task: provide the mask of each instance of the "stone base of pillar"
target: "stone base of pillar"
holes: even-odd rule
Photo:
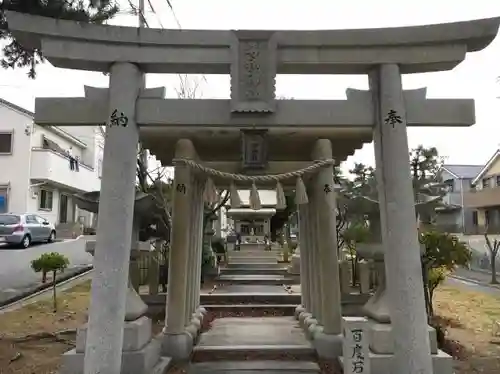
[[[390,321],[388,294],[384,286],[379,286],[376,291],[373,295],[366,303],[363,307],[363,313],[368,317],[380,323],[386,324],[391,322]]]
[[[189,325],[187,326],[185,331],[192,337],[193,341],[193,345],[196,345],[200,334],[203,323],[204,318],[207,313],[206,309],[202,307],[200,307],[192,314],[192,318]]]
[[[158,365],[168,365],[168,361],[160,360],[161,346],[161,341],[152,338],[152,323],[150,319],[144,316],[134,321],[124,323],[124,332],[121,374],[148,374]],[[84,363],[85,347],[87,335],[87,325],[78,329],[75,349],[67,352],[62,356],[61,374],[84,374]]]
[[[342,356],[343,336],[339,335],[326,334],[322,332],[322,327],[318,327],[315,332],[313,338],[313,346],[317,353],[320,358],[332,359],[336,359]]]
[[[392,328],[391,324],[382,323],[369,319],[368,320],[368,326],[369,346],[371,351],[377,354],[392,354],[394,351],[394,346]],[[437,354],[438,352],[437,338],[435,329],[431,326],[427,326],[429,334],[430,345],[432,354]]]
[[[161,340],[161,350],[162,356],[170,357],[174,360],[184,360],[188,359],[191,355],[194,346],[194,342],[193,338],[190,333],[186,331],[180,334],[169,334],[164,331]]]
[[[295,310],[294,315],[297,320],[299,320],[299,318],[301,314],[301,313],[305,312],[305,307],[302,305],[298,305],[300,306],[297,306]]]
[[[387,355],[377,354],[370,352],[369,356],[370,366],[370,374],[385,374],[390,373],[393,363],[393,355]],[[453,358],[442,351],[439,350],[437,354],[433,354],[432,357],[433,373],[444,374],[454,374],[453,363]],[[339,357],[341,365],[343,364],[343,358]]]
[[[312,318],[312,314],[307,311],[305,311],[299,314],[299,323],[302,328],[304,328],[309,325],[307,325],[305,323],[305,321],[310,318]]]
[[[390,324],[382,323],[369,319],[368,324],[369,358],[370,357],[371,374],[384,374],[390,372],[393,357],[394,347],[392,327]],[[430,326],[427,326],[429,334],[430,343],[433,366],[433,372],[441,374],[453,374],[453,361],[452,357],[443,352],[438,349],[435,329]]]

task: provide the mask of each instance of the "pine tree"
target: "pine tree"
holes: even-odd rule
[[[99,24],[101,24],[115,16],[118,12],[119,8],[114,0],[92,0],[88,3],[83,0],[4,0],[0,7],[0,40],[6,40],[7,42],[3,49],[3,57],[1,61],[2,68],[18,68],[29,67],[28,76],[34,79],[36,76],[36,65],[44,61],[43,55],[41,49],[21,45],[13,36],[10,32],[8,26],[8,20],[5,16],[5,11],[13,11],[35,15],[54,18]]]

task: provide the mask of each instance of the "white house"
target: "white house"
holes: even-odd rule
[[[100,190],[100,174],[102,170],[103,144],[102,136],[95,127],[41,127],[33,123],[34,114],[29,111],[0,98],[0,212],[28,212],[37,214],[56,224],[79,222],[89,226],[92,221],[92,215],[78,209],[72,197],[76,193]],[[68,152],[80,161],[71,169]]]

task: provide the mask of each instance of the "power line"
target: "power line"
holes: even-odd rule
[[[148,0],[148,3],[152,11],[155,15],[160,25],[161,29],[164,29],[163,25],[160,18],[156,12],[152,4],[151,0]]]
[[[182,29],[182,27],[180,23],[179,19],[178,19],[173,6],[171,0],[166,0],[167,3],[173,17],[176,23],[178,28],[181,29]]]

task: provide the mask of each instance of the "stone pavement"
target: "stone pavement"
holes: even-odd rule
[[[213,321],[212,328],[208,331],[202,334],[197,348],[201,348],[210,346],[225,347],[231,348],[237,346],[293,346],[308,349],[312,347],[309,342],[305,337],[303,331],[293,317],[250,317],[248,318],[242,317],[240,318],[223,318]]]

